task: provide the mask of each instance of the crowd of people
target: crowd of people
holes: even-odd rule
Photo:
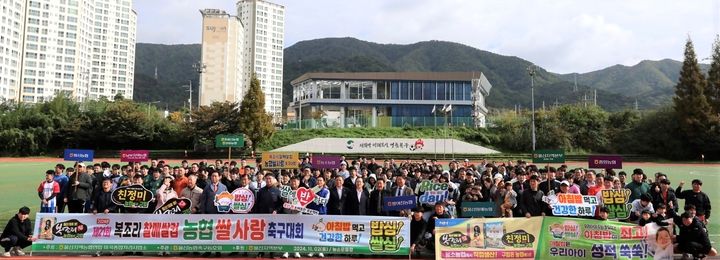
[[[682,181],[674,190],[666,174],[657,173],[651,179],[640,169],[635,169],[628,180],[626,173],[609,169],[597,171],[581,168],[539,166],[520,161],[491,162],[484,160],[472,164],[469,160],[453,161],[443,164],[435,160],[387,160],[379,161],[374,158],[345,159],[344,155],[338,169],[316,169],[310,162],[310,158],[303,158],[297,169],[272,170],[263,168],[259,160],[252,166],[244,159],[237,161],[216,160],[212,163],[205,160],[192,164],[185,161],[175,167],[154,158],[149,165],[130,163],[125,165],[102,163],[91,164],[76,163],[70,167],[60,164],[48,171],[37,192],[41,205],[41,212],[56,213],[110,213],[151,213],[171,198],[189,198],[192,203],[191,214],[219,214],[214,202],[216,194],[245,187],[256,194],[256,202],[250,213],[267,214],[298,214],[298,211],[283,208],[280,186],[315,188],[317,196],[329,199],[326,205],[310,203],[307,207],[325,215],[403,216],[411,218],[411,252],[420,253],[425,249],[432,252],[434,247],[435,219],[464,217],[460,208],[464,202],[494,202],[497,210],[495,217],[519,217],[552,216],[552,208],[544,198],[549,195],[567,193],[598,196],[605,189],[629,189],[632,210],[629,221],[642,225],[653,222],[666,227],[672,221],[671,235],[678,251],[699,258],[718,254],[710,244],[707,229],[711,214],[710,198],[702,191],[702,180],[692,180],[692,189],[684,189]],[[423,181],[448,184],[448,195],[445,201],[434,203],[418,203],[413,210],[385,211],[382,204],[384,198],[396,196],[422,195],[423,191],[418,188]],[[129,185],[141,185],[154,193],[155,198],[147,209],[125,208],[111,202],[111,193],[115,188]],[[1,237],[6,256],[23,254],[21,248],[32,242],[31,230],[7,227]],[[29,210],[23,208],[7,226],[23,226]],[[608,209],[600,205],[595,215],[600,220],[608,219]],[[685,200],[682,208],[678,200]]]

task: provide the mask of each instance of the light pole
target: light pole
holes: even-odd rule
[[[150,108],[152,104],[158,103],[161,101],[151,101],[153,102],[148,102],[147,111],[147,116],[149,120],[150,114]]]
[[[193,64],[192,66],[198,74],[198,89],[200,90],[202,86],[201,81],[202,83],[202,72],[203,74],[206,70],[206,65],[200,61],[197,61],[199,62]],[[190,100],[190,112],[192,109],[192,95],[191,93]]]
[[[531,95],[532,117],[532,148],[533,152],[535,151],[536,147],[536,137],[535,116],[534,95],[534,75],[536,74],[536,70],[534,65],[530,65],[527,69],[528,72],[531,79]]]

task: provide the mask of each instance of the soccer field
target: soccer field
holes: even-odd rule
[[[58,160],[57,162],[0,162],[0,197],[4,200],[0,205],[0,223],[3,227],[9,218],[13,216],[21,206],[29,206],[32,211],[31,219],[35,219],[33,214],[39,210],[39,199],[37,193],[37,187],[44,178],[45,170],[52,169],[56,163],[63,163],[67,166],[71,166],[72,162],[63,162]],[[676,188],[680,181],[685,181],[684,189],[691,188],[690,182],[694,179],[700,179],[704,182],[703,191],[709,195],[715,210],[715,215],[720,214],[718,206],[720,202],[720,190],[717,186],[720,182],[720,164],[691,165],[683,164],[623,163],[624,169],[629,174],[636,168],[642,168],[648,176],[653,176],[657,172],[662,172],[667,174],[672,183],[671,187]],[[712,241],[716,244],[720,239],[720,220],[714,216],[710,221],[709,232]],[[568,163],[571,167],[588,166],[582,162]],[[680,205],[684,207],[684,201],[680,200]]]

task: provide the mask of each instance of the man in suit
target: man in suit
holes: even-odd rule
[[[350,191],[347,197],[344,207],[344,215],[367,215],[368,209],[369,194],[364,186],[364,182],[362,178],[357,178],[355,181],[355,188]]]
[[[211,181],[204,189],[200,199],[200,214],[217,214],[219,213],[214,203],[215,199],[215,196],[223,192],[223,191],[227,191],[227,187],[220,182],[220,176],[219,172],[213,172],[210,177]]]
[[[355,181],[359,178],[358,175],[357,168],[353,167],[350,167],[349,172],[349,177],[347,177],[344,181],[344,183],[345,187],[351,190],[355,188]]]
[[[375,185],[375,189],[370,193],[369,200],[369,205],[368,214],[374,216],[388,216],[389,212],[383,210],[383,200],[387,197],[392,197],[390,190],[385,190],[385,180],[381,178],[381,179],[377,181]]]
[[[344,182],[342,176],[336,176],[334,181],[335,186],[329,189],[330,193],[330,197],[327,204],[328,215],[343,215],[343,209],[349,193],[350,193],[350,189],[344,187]]]
[[[395,180],[395,185],[396,186],[391,189],[391,196],[406,196],[415,195],[413,189],[406,185],[406,180],[404,176],[397,176]],[[410,212],[409,210],[403,210],[401,211],[393,211],[389,212],[390,217],[391,216],[409,216]]]

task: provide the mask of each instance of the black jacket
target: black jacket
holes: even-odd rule
[[[696,214],[699,216],[704,215],[706,220],[710,218],[711,209],[711,205],[709,197],[705,193],[701,191],[701,192],[696,193],[692,190],[688,190],[682,191],[680,185],[675,191],[675,195],[680,199],[685,199],[685,205],[693,204],[696,208]]]
[[[390,191],[386,190],[376,190],[371,191],[369,198],[368,207],[368,214],[374,216],[389,216],[388,212],[383,210],[383,202],[384,198],[391,197]]]
[[[252,213],[265,214],[272,214],[274,210],[278,214],[283,213],[283,204],[284,202],[281,196],[281,192],[278,188],[266,186],[258,190],[255,204],[252,209]]]
[[[12,236],[16,236],[20,241],[26,240],[32,233],[33,229],[29,219],[21,222],[16,213],[9,221],[7,225],[6,225],[0,238],[4,238]]]
[[[677,226],[679,229],[679,235],[677,239],[681,245],[686,244],[692,242],[698,243],[704,246],[709,248],[711,245],[706,228],[703,224],[699,222],[697,218],[693,218],[693,222],[688,226],[683,224],[681,219]]]
[[[104,192],[103,190],[99,190],[95,195],[93,199],[92,208],[93,210],[97,210],[98,213],[102,213],[107,209],[108,209],[110,213],[115,213],[117,209],[117,205],[112,202],[112,191],[108,192]]]
[[[519,202],[519,206],[521,207],[521,212],[524,216],[526,213],[530,213],[532,217],[533,216],[541,216],[542,213],[545,212],[548,207],[546,203],[541,200],[544,195],[543,191],[533,191],[530,189],[526,189],[523,193]]]
[[[422,218],[421,217],[419,221],[417,221],[413,218],[411,221],[410,226],[410,240],[411,238],[410,244],[412,245],[418,243],[423,237],[426,232],[427,225],[427,221]]]
[[[342,215],[345,203],[348,197],[350,190],[344,187],[342,189],[342,195],[340,196],[338,195],[337,188],[333,187],[334,188],[329,188],[330,196],[327,205],[327,215]]]
[[[363,188],[359,199],[358,194],[356,189],[350,190],[345,203],[343,215],[367,215],[368,209],[369,194],[367,190]]]

